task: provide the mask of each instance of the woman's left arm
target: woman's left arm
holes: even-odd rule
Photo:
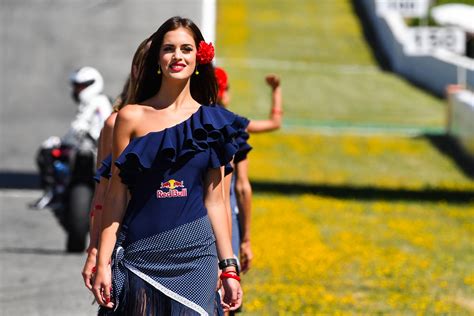
[[[218,168],[213,168],[208,170],[205,180],[205,195],[204,200],[216,240],[217,251],[219,260],[234,258],[231,243],[231,236],[228,221],[227,209],[224,200],[224,167]],[[236,309],[242,304],[242,290],[239,282],[232,278],[226,278],[222,281],[225,292],[223,302],[229,306],[231,311]],[[232,266],[225,269],[225,272],[235,271],[235,267]]]
[[[231,245],[230,232],[229,234],[230,228],[228,223],[227,210],[224,200],[224,185],[222,168],[218,169],[209,169],[206,177],[205,184],[206,191],[204,200],[216,239],[218,255],[220,260],[228,258],[233,258],[233,254]]]
[[[250,268],[251,263],[253,259],[253,253],[251,249],[250,234],[252,199],[252,188],[248,176],[248,159],[245,159],[236,164],[235,168],[236,178],[235,190],[237,203],[239,211],[239,221],[241,230],[240,253],[240,258],[241,268],[243,273],[247,272]]]
[[[232,184],[232,172],[227,175],[225,175],[224,180],[224,187],[223,191],[224,195],[224,201],[226,209],[227,221],[229,229],[229,234],[232,241],[232,215],[230,199],[230,188]]]

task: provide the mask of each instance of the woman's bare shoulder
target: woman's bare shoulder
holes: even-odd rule
[[[114,112],[112,113],[111,113],[107,119],[106,119],[104,124],[105,128],[113,128],[118,114],[118,112]]]
[[[142,105],[136,104],[129,104],[125,106],[118,112],[117,117],[117,119],[122,122],[133,122],[140,119],[142,116],[144,112],[144,108]]]

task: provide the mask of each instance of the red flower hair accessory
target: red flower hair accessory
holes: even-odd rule
[[[204,41],[200,41],[196,56],[197,62],[200,64],[210,64],[214,57],[214,48],[211,42],[208,44]]]
[[[228,77],[226,73],[223,69],[219,67],[215,67],[215,75],[218,87],[218,98],[222,98],[222,96],[225,90],[227,90],[228,84]]]

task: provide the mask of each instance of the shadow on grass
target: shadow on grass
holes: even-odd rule
[[[354,12],[357,16],[365,39],[370,48],[372,55],[377,62],[378,65],[382,71],[388,71],[396,73],[394,69],[394,64],[381,41],[378,37],[376,33],[375,27],[371,21],[366,10],[365,11],[364,5],[361,0],[351,0],[352,6]],[[432,89],[422,81],[411,79],[403,78],[409,83],[422,90],[430,92],[434,96],[441,99],[444,98],[444,94]]]
[[[294,195],[303,194],[313,194],[343,199],[376,200],[391,200],[434,201],[444,201],[454,203],[465,203],[474,201],[474,190],[454,190],[432,187],[418,190],[389,188],[382,188],[374,186],[362,186],[358,187],[349,185],[334,185],[322,183],[299,183],[276,181],[256,181],[252,180],[252,185],[254,192],[267,193],[290,194]],[[453,159],[462,171],[471,178],[474,179],[474,166],[472,162],[466,158],[455,142],[450,137],[437,135],[425,135],[439,151]],[[0,171],[0,189],[39,189],[39,178],[36,173],[7,171]],[[0,249],[0,252],[5,251]]]
[[[422,136],[429,140],[433,147],[435,148],[442,154],[453,160],[457,166],[463,173],[467,177],[474,180],[474,160],[467,155],[462,149],[454,138],[448,135],[428,135],[430,134]]]
[[[361,1],[357,0],[351,0],[352,4],[353,10],[359,19],[363,34],[367,43],[370,47],[371,51],[381,70],[387,71],[391,71],[393,67],[390,63],[390,61],[377,36],[369,19]]]
[[[367,200],[407,201],[418,201],[433,202],[444,201],[452,203],[466,203],[474,201],[474,191],[462,190],[457,191],[453,190],[433,188],[419,189],[421,190],[381,188],[372,186],[365,186],[357,187],[346,185],[313,184],[305,183],[289,183],[281,182],[251,181],[254,192],[298,195],[299,194],[311,194],[332,197],[342,199]]]

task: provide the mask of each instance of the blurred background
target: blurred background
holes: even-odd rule
[[[252,119],[267,118],[272,97],[263,77],[270,72],[280,75],[282,83],[284,119],[281,131],[251,136],[250,177],[254,192],[252,226],[253,267],[243,279],[245,299],[242,315],[305,314],[420,314],[469,315],[474,313],[474,111],[473,1],[424,0],[272,0],[180,0],[176,1],[126,0],[69,1],[5,0],[0,1],[1,40],[0,113],[0,315],[92,315],[97,310],[80,274],[86,255],[65,253],[65,235],[52,212],[28,210],[28,204],[41,196],[34,157],[41,142],[51,135],[64,135],[77,108],[70,96],[69,74],[84,65],[96,67],[104,77],[106,94],[113,98],[120,93],[136,47],[171,15],[191,17],[201,28],[207,40],[216,43],[216,64],[228,72],[232,99],[230,110]]]

